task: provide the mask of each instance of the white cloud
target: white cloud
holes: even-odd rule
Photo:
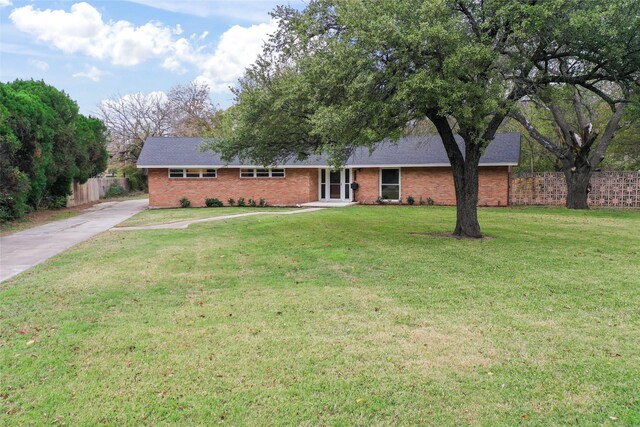
[[[92,66],[87,66],[86,71],[73,74],[73,78],[74,77],[86,78],[95,82],[99,81],[100,79],[104,74],[105,73],[97,68],[98,67]]]
[[[263,44],[269,35],[277,29],[277,22],[273,20],[269,23],[254,25],[247,28],[238,25],[234,26],[221,35],[215,52],[198,65],[201,72],[197,79],[208,83],[213,92],[222,92],[235,83],[237,79],[243,75],[245,69],[254,62],[256,58],[262,51]]]
[[[159,60],[162,67],[172,72],[181,74],[186,72],[188,65],[199,72],[197,79],[209,84],[213,92],[224,92],[242,76],[246,67],[254,62],[269,34],[277,29],[277,21],[272,21],[246,27],[235,25],[222,34],[217,41],[217,45],[201,45],[209,33],[179,37],[182,32],[181,26],[169,27],[154,20],[140,26],[122,20],[105,22],[100,12],[87,2],[72,4],[70,11],[49,9],[41,10],[29,5],[14,9],[9,16],[17,29],[33,35],[40,41],[69,54],[81,54],[94,58],[108,61],[115,65],[134,66],[151,59]],[[73,75],[98,81],[102,73],[97,68]]]
[[[14,9],[9,16],[17,29],[35,36],[38,40],[49,44],[66,53],[80,53],[95,58],[108,60],[117,65],[129,66],[136,65],[154,57],[171,56],[175,49],[180,49],[187,40],[174,38],[183,31],[180,27],[170,28],[158,22],[152,21],[137,27],[128,21],[104,22],[101,13],[88,3],[82,2],[71,5],[70,13],[63,10],[39,10],[30,5]]]
[[[35,59],[30,59],[29,58],[28,63],[34,67],[42,71],[46,71],[49,67],[48,63],[44,61]]]
[[[13,5],[11,0],[0,0],[0,8],[1,8]]]

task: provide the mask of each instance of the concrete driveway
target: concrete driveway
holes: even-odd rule
[[[140,199],[117,202],[106,202],[95,205],[82,214],[65,220],[57,221],[6,236],[0,238],[0,282],[8,279],[93,236],[107,230],[144,209],[148,206],[148,199]]]

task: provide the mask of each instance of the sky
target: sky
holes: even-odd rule
[[[40,79],[65,92],[79,104],[81,114],[93,115],[101,101],[134,93],[167,92],[172,86],[196,80],[210,84],[214,105],[225,109],[234,102],[230,89],[261,51],[263,41],[277,28],[268,13],[279,4],[288,4],[297,8],[304,8],[303,0],[112,0],[65,1],[61,0],[37,1],[0,0],[0,81],[7,82],[17,79]]]

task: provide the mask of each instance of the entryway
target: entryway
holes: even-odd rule
[[[335,170],[328,168],[319,170],[319,200],[326,202],[337,202],[335,201],[349,202],[353,199],[351,185],[352,172],[351,169],[343,169]]]

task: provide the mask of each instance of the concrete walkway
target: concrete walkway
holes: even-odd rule
[[[8,279],[89,238],[114,226],[146,208],[148,204],[148,199],[141,199],[118,202],[106,202],[95,205],[83,214],[64,220],[55,221],[50,223],[6,236],[0,238],[0,282]]]
[[[324,208],[309,208],[307,209],[300,209],[282,212],[278,211],[252,212],[204,218],[180,221],[163,224],[143,226],[115,227],[110,229],[110,231],[122,231],[145,230],[172,229],[185,229],[190,225],[196,223],[225,220],[228,219],[258,215],[288,215],[312,212],[321,210]]]

